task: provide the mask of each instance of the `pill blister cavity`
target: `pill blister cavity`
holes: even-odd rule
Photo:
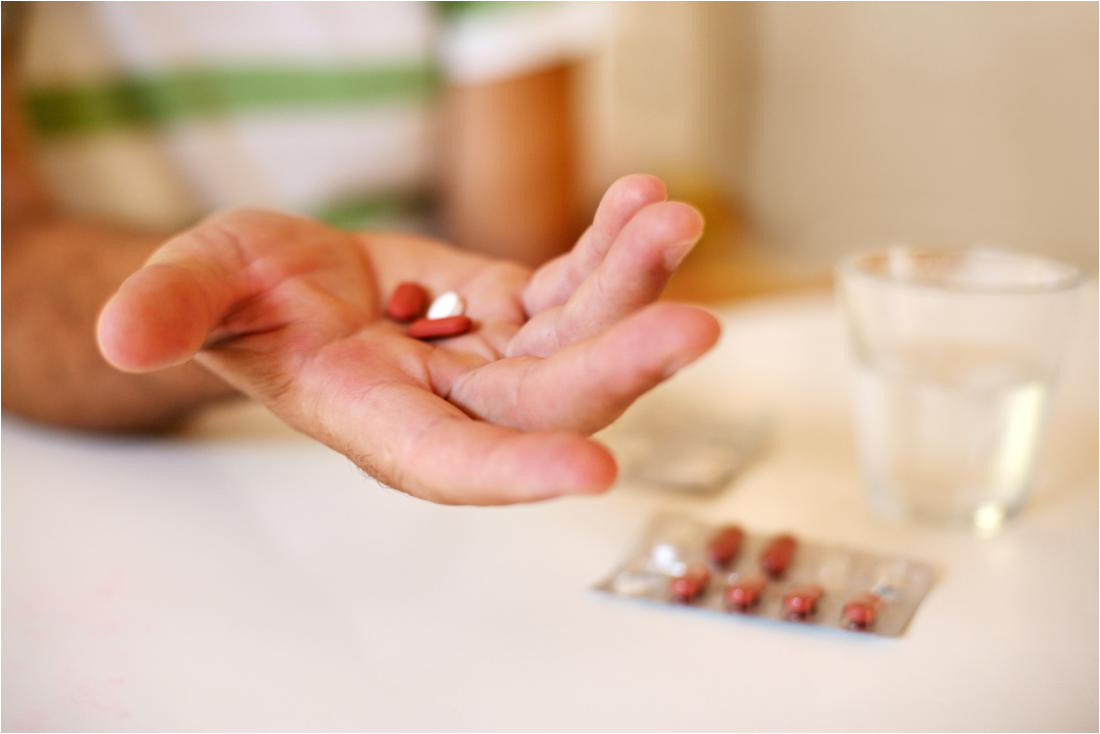
[[[850,629],[858,631],[866,631],[873,627],[883,606],[883,600],[877,595],[872,592],[859,595],[847,603],[842,609],[843,623]]]
[[[669,585],[670,596],[673,600],[683,603],[690,603],[702,596],[708,588],[710,580],[710,573],[706,566],[699,564],[693,564],[685,569],[683,573],[671,579]]]
[[[908,577],[911,571],[909,564],[896,562],[876,565],[871,591],[879,597],[888,600],[894,599],[903,593],[908,584]]]
[[[677,547],[669,543],[658,543],[653,546],[650,556],[652,568],[659,572],[671,575],[681,575],[687,566]]]
[[[665,576],[642,570],[624,570],[615,576],[613,583],[613,589],[617,593],[629,596],[642,596],[655,593],[665,581]]]
[[[782,534],[773,537],[760,555],[759,563],[762,571],[774,579],[783,577],[790,566],[797,550],[797,542],[794,537],[788,534]]]
[[[767,582],[762,575],[749,575],[745,576],[734,574],[728,580],[724,596],[727,609],[745,612],[755,607],[760,603]]]
[[[817,580],[822,584],[826,586],[835,586],[842,585],[851,574],[851,563],[847,558],[841,557],[835,557],[824,560],[819,566],[816,576]]]
[[[711,537],[707,546],[707,556],[711,563],[721,568],[727,568],[733,560],[739,554],[743,537],[742,529],[732,525],[720,527]]]
[[[785,610],[791,619],[800,620],[810,617],[815,614],[819,602],[825,590],[815,584],[793,589],[786,594],[783,601]]]

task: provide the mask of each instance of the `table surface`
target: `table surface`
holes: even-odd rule
[[[1097,304],[1091,290],[1057,397],[1036,493],[1028,507],[996,539],[891,522],[868,513],[858,477],[847,407],[848,364],[839,315],[826,293],[755,301],[721,309],[725,332],[718,349],[645,400],[706,401],[709,410],[734,417],[766,410],[775,427],[767,454],[725,493],[705,500],[623,485],[602,496],[496,509],[439,507],[379,486],[340,456],[293,433],[250,404],[209,411],[180,435],[167,438],[114,438],[53,431],[4,418],[2,471],[3,729],[41,730],[608,730],[1097,730],[1098,718]],[[759,530],[787,529],[819,540],[925,559],[941,574],[903,638],[889,639],[662,609],[604,598],[588,590],[621,559],[653,512],[678,510],[710,520],[733,519]]]

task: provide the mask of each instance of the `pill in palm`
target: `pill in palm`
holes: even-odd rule
[[[460,315],[441,319],[421,318],[409,325],[406,332],[409,337],[420,339],[430,339],[451,337],[460,335],[470,330],[472,323],[468,316]]]
[[[463,315],[465,310],[465,303],[462,297],[457,293],[453,291],[449,291],[440,295],[433,301],[428,309],[427,318],[432,320],[443,319]]]
[[[399,284],[392,293],[386,308],[386,314],[395,321],[406,322],[417,318],[423,314],[428,300],[428,293],[421,285],[415,282],[407,281]]]

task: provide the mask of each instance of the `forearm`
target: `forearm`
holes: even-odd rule
[[[121,373],[108,365],[100,355],[95,340],[95,323],[100,307],[127,276],[137,270],[163,238],[72,219],[49,218],[26,221],[3,229],[2,274],[2,408],[35,420],[73,427],[122,430],[147,430],[167,427],[201,405],[233,395],[234,391],[199,365],[191,363],[152,374],[137,375]]]

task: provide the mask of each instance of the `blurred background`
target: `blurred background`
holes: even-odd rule
[[[692,275],[712,292],[783,288],[827,273],[829,263],[847,251],[898,241],[937,244],[987,242],[1044,253],[1097,269],[1097,5],[1065,3],[959,3],[629,3],[614,6],[613,38],[603,53],[583,68],[590,196],[615,173],[635,169],[659,171],[684,195],[702,202],[714,227],[694,261],[727,258],[728,265]]]
[[[942,244],[991,243],[1048,254],[1097,270],[1097,5],[1093,3],[673,3],[574,4],[559,13],[551,5],[460,3],[442,5],[327,3],[163,3],[35,4],[22,36],[20,69],[42,169],[59,199],[71,209],[174,228],[216,206],[252,203],[315,214],[349,227],[406,222],[383,216],[404,200],[422,201],[420,182],[437,174],[444,160],[459,160],[466,173],[441,179],[465,213],[443,215],[435,231],[465,244],[506,255],[516,241],[535,241],[523,222],[546,221],[550,245],[514,255],[537,261],[568,245],[614,177],[645,170],[665,177],[673,195],[699,204],[708,218],[708,235],[671,287],[671,294],[713,300],[825,283],[836,258],[847,251],[894,242]],[[309,102],[341,106],[351,122],[315,124],[311,130],[273,121],[295,97],[293,78],[268,75],[247,87],[223,69],[244,59],[362,62],[401,45],[443,67],[438,87],[424,71],[424,88],[489,88],[536,79],[514,95],[504,123],[487,117],[477,95],[466,94],[441,123],[408,124],[400,135],[380,133],[436,103],[416,96],[416,70],[382,116],[358,117],[355,105],[378,98],[377,78],[352,74],[331,89],[298,79]],[[512,138],[508,158],[538,173],[544,184],[487,182],[502,163],[480,142],[453,133],[470,127]],[[502,219],[493,233],[478,227],[492,215]],[[212,58],[224,72],[193,72]],[[570,210],[548,204],[554,197],[570,199]],[[427,29],[424,17],[444,18]],[[502,203],[486,214],[485,201]]]
[[[841,254],[890,243],[997,243],[1098,269],[1097,3],[472,3],[259,2],[3,3],[5,295],[3,644],[3,730],[505,730],[758,729],[893,730],[1096,730],[1097,622],[1096,286],[1090,287],[1051,415],[1049,472],[1013,530],[992,541],[872,519],[865,509],[847,387],[861,388],[863,417],[898,476],[951,478],[963,455],[1015,498],[1034,457],[1048,379],[1013,349],[966,350],[980,329],[1042,346],[1044,365],[1062,312],[1029,331],[1019,309],[986,304],[998,330],[957,307],[951,325],[867,296],[859,314],[889,314],[875,333],[909,335],[894,323],[936,324],[937,369],[881,371],[847,361],[840,314],[825,289]],[[604,497],[492,511],[431,505],[373,485],[352,465],[251,402],[206,411],[166,440],[42,430],[11,413],[70,426],[155,426],[227,390],[115,373],[94,347],[92,321],[108,293],[166,236],[219,207],[254,205],[301,213],[346,228],[400,227],[422,230],[476,250],[537,262],[569,247],[613,179],[637,170],[655,173],[705,213],[708,233],[670,283],[668,297],[722,303],[723,337],[712,355],[649,397],[603,435],[631,473],[667,487],[698,471],[717,494],[645,491],[634,478]],[[621,611],[580,593],[622,557],[647,515],[659,508],[931,562],[942,575],[908,640],[891,648],[680,615]],[[17,244],[12,208],[26,216],[26,233],[56,213],[66,226]],[[995,529],[1005,515],[980,494],[982,527]]]

